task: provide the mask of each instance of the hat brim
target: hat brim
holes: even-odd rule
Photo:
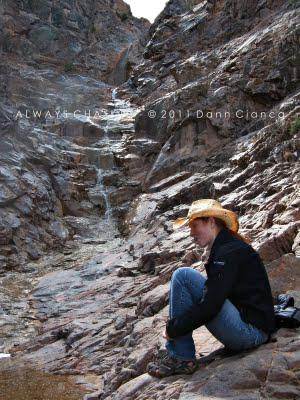
[[[176,219],[173,223],[173,230],[174,230],[187,226],[189,222],[189,219],[187,218],[180,218]]]

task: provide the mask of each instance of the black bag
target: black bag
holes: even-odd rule
[[[300,309],[294,306],[294,298],[287,294],[280,294],[277,298],[277,303],[274,307],[276,329],[283,328],[281,327],[288,328],[296,328],[300,326]]]

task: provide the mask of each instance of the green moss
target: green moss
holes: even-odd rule
[[[61,9],[57,7],[54,7],[52,10],[52,21],[53,25],[58,27],[62,26],[63,20],[63,13]]]
[[[289,6],[293,8],[296,8],[300,6],[300,0],[289,0],[288,3]]]
[[[185,4],[188,11],[190,11],[194,8],[195,4],[195,1],[193,0],[185,0]]]
[[[126,21],[128,19],[129,15],[127,13],[123,12],[118,12],[117,10],[117,14],[119,18],[123,21]]]
[[[64,70],[65,72],[69,72],[74,70],[74,66],[73,63],[68,63],[64,64]]]
[[[294,135],[300,132],[300,118],[298,118],[292,122],[290,126],[289,131],[290,135]]]

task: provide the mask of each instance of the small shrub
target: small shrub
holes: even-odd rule
[[[297,118],[296,120],[292,122],[289,129],[290,135],[294,135],[300,132],[300,118]]]
[[[28,6],[30,9],[31,10],[35,9],[34,8],[34,1],[32,0],[28,0]]]
[[[289,0],[289,4],[292,5],[297,5],[298,4],[300,0]]]
[[[54,7],[52,10],[52,22],[54,26],[61,27],[63,23],[63,13],[61,9],[57,7]]]
[[[195,4],[194,5],[195,1],[193,0],[185,0],[185,4],[188,11],[190,11],[194,8]]]
[[[129,17],[127,13],[123,12],[117,12],[118,17],[122,20],[120,21],[126,21],[128,18]]]
[[[64,70],[65,72],[69,72],[73,70],[74,69],[74,65],[71,63],[66,63],[64,66]]]

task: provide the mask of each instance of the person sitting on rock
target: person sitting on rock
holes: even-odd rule
[[[191,374],[197,369],[198,363],[195,354],[195,347],[192,331],[203,325],[224,345],[224,351],[237,352],[256,347],[269,341],[271,333],[275,331],[275,320],[272,294],[267,274],[263,263],[259,255],[247,241],[242,236],[238,234],[239,224],[237,216],[234,212],[224,208],[218,201],[211,199],[202,199],[193,202],[186,218],[180,218],[175,221],[174,228],[189,225],[190,235],[198,246],[209,249],[209,257],[205,267],[207,275],[207,280],[199,271],[187,266],[182,266],[173,272],[170,285],[169,296],[169,316],[163,336],[167,339],[165,347],[155,361],[148,364],[147,369],[148,373],[157,377],[163,377],[176,374]]]

